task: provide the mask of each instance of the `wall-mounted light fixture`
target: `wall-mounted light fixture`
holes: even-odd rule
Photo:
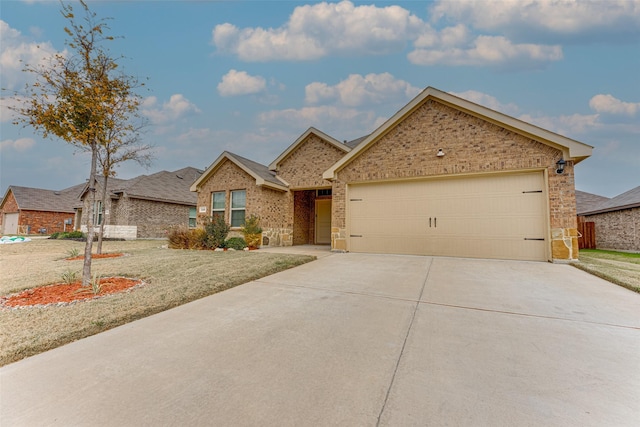
[[[442,149],[443,148],[440,148],[437,153],[436,155],[437,157],[441,157],[445,156],[445,154]]]
[[[562,157],[556,164],[557,167],[556,172],[557,174],[561,174],[564,172],[565,164],[566,166],[566,162]]]

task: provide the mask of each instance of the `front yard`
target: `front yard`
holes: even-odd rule
[[[636,292],[640,293],[640,254],[600,250],[582,249],[579,254],[580,262],[572,263],[575,267]]]
[[[0,308],[0,366],[124,324],[268,275],[311,261],[315,257],[250,251],[221,252],[166,249],[164,240],[138,240],[138,241],[104,242],[103,252],[124,252],[124,257],[92,260],[93,271],[102,277],[121,276],[143,279],[146,285],[131,292],[117,294],[89,301],[60,306],[38,308],[30,307],[18,309]],[[72,241],[35,239],[30,242],[0,246],[0,296],[43,285],[62,282],[63,275],[71,271],[81,274],[83,260],[65,260],[76,249],[82,254],[85,243]]]

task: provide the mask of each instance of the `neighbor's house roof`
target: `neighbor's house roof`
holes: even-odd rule
[[[561,150],[565,160],[571,160],[577,163],[585,159],[591,155],[593,147],[517,119],[431,87],[428,87],[376,130],[362,141],[346,155],[323,174],[323,178],[331,180],[335,178],[335,174],[363,152],[372,144],[380,139],[398,123],[403,120],[429,99],[434,99],[441,103],[522,135],[536,140]]]
[[[195,206],[197,201],[197,196],[190,191],[191,184],[202,174],[201,170],[191,167],[187,167],[174,171],[162,171],[149,175],[142,175],[131,179],[125,180],[117,178],[109,178],[107,182],[107,191],[109,196],[113,198],[117,198],[125,196],[131,198]],[[83,196],[87,190],[86,183],[83,190]],[[102,177],[98,175],[97,180],[101,183]]]
[[[287,184],[275,176],[275,172],[269,170],[267,166],[261,164],[232,153],[224,151],[191,186],[190,189],[193,192],[197,192],[200,185],[204,182],[213,174],[218,170],[225,160],[229,160],[245,172],[255,179],[257,186],[263,186],[282,191],[288,191]]]
[[[582,215],[590,215],[632,208],[640,207],[640,185],[624,193],[605,201],[591,210],[579,213]]]
[[[577,214],[580,215],[584,212],[587,212],[596,209],[597,207],[610,199],[606,197],[582,191],[576,190],[576,200]]]
[[[284,161],[287,157],[297,149],[299,145],[303,143],[309,135],[313,134],[342,151],[346,153],[352,150],[350,146],[346,145],[325,133],[313,127],[310,127],[283,152],[272,162],[269,165],[269,170],[276,171],[280,163]]]
[[[20,210],[56,212],[74,213],[74,208],[77,204],[82,190],[85,184],[80,184],[61,190],[51,190],[36,188],[17,186],[9,186],[1,203],[0,207],[4,205],[10,192],[12,193]]]

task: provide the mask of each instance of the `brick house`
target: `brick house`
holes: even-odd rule
[[[176,171],[163,171],[149,175],[144,175],[127,180],[109,178],[107,182],[107,197],[103,208],[99,197],[102,193],[103,182],[100,176],[97,180],[94,213],[94,225],[105,220],[105,237],[133,239],[138,238],[165,238],[167,231],[171,226],[196,226],[196,195],[189,191],[190,185],[203,172],[195,168],[187,167]],[[81,201],[78,207],[78,222],[85,232],[88,220],[81,212],[87,212],[89,207],[88,186],[84,185],[81,192]]]
[[[342,251],[559,261],[576,259],[578,255],[574,166],[591,155],[592,147],[430,87],[421,93],[371,134],[345,144],[311,127],[267,167],[228,152],[220,155],[190,188],[198,194],[198,223],[202,223],[214,214],[221,214],[235,228],[240,226],[248,213],[260,216],[263,229],[263,246],[278,246],[310,243],[331,244],[331,249]]]
[[[595,226],[595,238],[596,248],[640,252],[640,185],[624,193],[610,199],[592,195],[588,193],[580,194],[577,212],[578,216],[586,222],[593,222]]]
[[[34,234],[38,233],[49,234],[56,232],[70,231],[74,229],[75,207],[79,200],[79,196],[84,185],[77,185],[60,191],[18,186],[9,186],[0,204],[0,233],[5,235],[18,234]]]

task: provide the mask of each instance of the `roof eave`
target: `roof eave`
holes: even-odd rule
[[[488,108],[431,87],[428,87],[390,118],[363,141],[326,171],[323,174],[323,179],[334,180],[336,173],[362,152],[372,143],[383,136],[397,123],[401,121],[430,98],[456,109],[490,122],[517,133],[542,142],[561,150],[566,160],[571,160],[578,163],[591,155],[593,147],[552,132]]]

